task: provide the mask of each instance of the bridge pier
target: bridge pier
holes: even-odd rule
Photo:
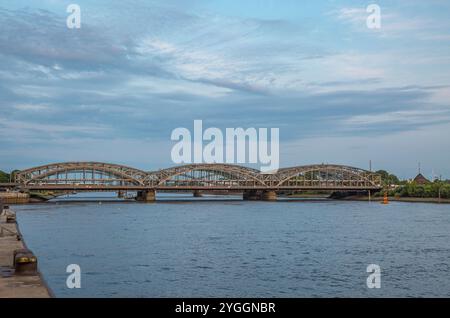
[[[275,191],[263,191],[261,195],[261,200],[266,201],[277,201],[277,195]]]
[[[203,196],[201,192],[202,191],[196,190],[193,192],[193,197],[202,197]]]
[[[255,190],[245,190],[243,193],[243,200],[255,201],[260,199],[260,196],[259,196],[257,191]]]
[[[276,201],[277,199],[277,195],[275,191],[269,190],[260,191],[254,190],[245,190],[243,193],[243,200],[256,201],[260,201],[258,200],[265,201]]]
[[[154,190],[146,190],[142,191],[138,191],[137,194],[136,200],[138,201],[145,202],[154,202],[156,199],[156,191]]]

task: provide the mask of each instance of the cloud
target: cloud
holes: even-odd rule
[[[202,119],[206,127],[280,127],[282,144],[289,145],[286,158],[301,158],[303,141],[308,140],[308,151],[315,154],[316,162],[323,161],[323,157],[344,161],[360,156],[360,149],[351,147],[357,135],[359,145],[366,141],[408,138],[448,123],[448,88],[450,84],[448,49],[440,46],[417,44],[413,35],[409,38],[370,36],[364,32],[352,32],[357,24],[365,25],[366,9],[342,9],[333,17],[305,12],[314,21],[289,19],[245,18],[211,11],[199,1],[194,8],[160,2],[124,1],[100,10],[93,4],[84,4],[82,29],[70,30],[65,27],[65,14],[31,8],[20,10],[0,9],[0,25],[4,26],[0,34],[0,133],[5,137],[0,142],[3,152],[0,164],[14,165],[15,159],[29,151],[29,157],[20,159],[23,166],[34,165],[51,159],[92,158],[104,161],[121,161],[144,167],[155,159],[165,167],[169,155],[171,131],[178,127],[191,127],[194,119]],[[334,148],[337,143],[349,151],[343,154],[327,153],[326,147]],[[395,34],[406,31],[395,27],[388,16],[385,26]],[[415,151],[411,149],[398,152],[404,154]],[[394,16],[394,9],[385,13]],[[314,146],[314,140],[324,143]]]
[[[333,11],[328,14],[336,15],[337,19],[347,22],[349,22],[355,25],[365,25],[366,20],[368,15],[366,11],[366,8],[362,7],[357,7],[359,8],[342,8],[336,11],[336,10]]]
[[[106,131],[108,127],[100,126],[96,126],[80,125],[76,126],[55,124],[45,124],[33,123],[29,121],[19,121],[0,119],[0,125],[3,135],[9,134],[9,132],[13,131],[17,133],[19,132],[25,135],[28,133],[31,135],[39,133],[51,134],[74,133],[78,133],[89,134]]]
[[[450,123],[450,110],[406,110],[404,111],[398,111],[372,115],[363,115],[353,116],[343,121],[343,125],[358,126],[378,125],[382,124],[397,125],[406,124],[415,126],[420,125],[445,122]]]
[[[434,18],[420,16],[415,12],[411,12],[411,8],[405,7],[393,8],[392,5],[380,4],[381,24],[381,29],[369,29],[366,24],[367,19],[371,13],[366,11],[366,6],[362,5],[357,7],[347,7],[331,10],[327,15],[334,16],[336,20],[351,26],[353,31],[376,35],[385,38],[387,37],[396,38],[404,36],[408,36],[418,40],[433,40],[446,39],[450,25]],[[415,11],[418,10],[416,5]]]
[[[48,105],[36,104],[16,104],[18,105],[14,105],[14,108],[21,111],[40,111],[49,110],[49,106]]]
[[[368,169],[370,160],[374,170],[384,169],[393,172],[402,178],[413,178],[417,173],[417,163],[422,162],[422,170],[425,175],[430,176],[433,170],[437,174],[444,177],[450,175],[450,169],[447,163],[450,159],[450,153],[442,150],[449,145],[443,137],[450,134],[450,125],[446,124],[427,126],[418,129],[405,131],[396,131],[389,134],[387,138],[381,138],[377,135],[366,135],[324,136],[301,138],[284,143],[281,147],[280,159],[282,159],[281,166],[288,166],[302,164],[333,163],[356,166]],[[440,142],[431,142],[436,139]]]

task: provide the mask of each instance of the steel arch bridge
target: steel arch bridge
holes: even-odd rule
[[[371,190],[381,190],[381,177],[373,172],[349,166],[325,164],[312,165],[284,168],[273,174],[264,174],[257,170],[237,165],[221,164],[194,164],[179,166],[152,172],[148,172],[122,165],[97,162],[69,162],[44,165],[20,171],[15,174],[15,185],[23,190],[86,191],[110,191],[127,190],[131,191],[180,190],[213,190],[248,191],[317,190],[348,191]]]
[[[15,174],[15,182],[20,185],[26,187],[52,186],[57,188],[59,185],[76,186],[109,186],[144,186],[144,181],[148,175],[146,172],[126,166],[114,164],[97,162],[69,162],[65,163],[57,163],[40,166],[20,171]]]

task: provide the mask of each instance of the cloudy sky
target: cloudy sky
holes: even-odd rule
[[[202,119],[204,127],[280,127],[280,166],[328,162],[367,168],[371,159],[374,169],[387,169],[403,177],[414,177],[419,160],[427,177],[434,173],[450,179],[450,2],[443,0],[374,1],[381,7],[381,30],[366,28],[368,1],[224,0],[96,1],[74,0],[0,1],[0,170],[9,170],[62,161],[91,160],[121,163],[148,170],[171,166],[170,150],[174,143],[170,139],[171,131],[178,127],[192,128],[194,119]],[[66,8],[72,2],[81,6],[81,29],[68,29]]]

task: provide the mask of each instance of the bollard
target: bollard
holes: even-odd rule
[[[16,223],[16,217],[15,213],[10,213],[6,215],[6,223]]]
[[[6,223],[16,223],[16,215],[13,211],[9,210],[9,206],[3,206],[3,214],[6,218]]]
[[[28,249],[19,249],[14,251],[13,266],[14,264],[15,272],[16,274],[27,275],[33,275],[37,274],[37,259],[35,255]]]

